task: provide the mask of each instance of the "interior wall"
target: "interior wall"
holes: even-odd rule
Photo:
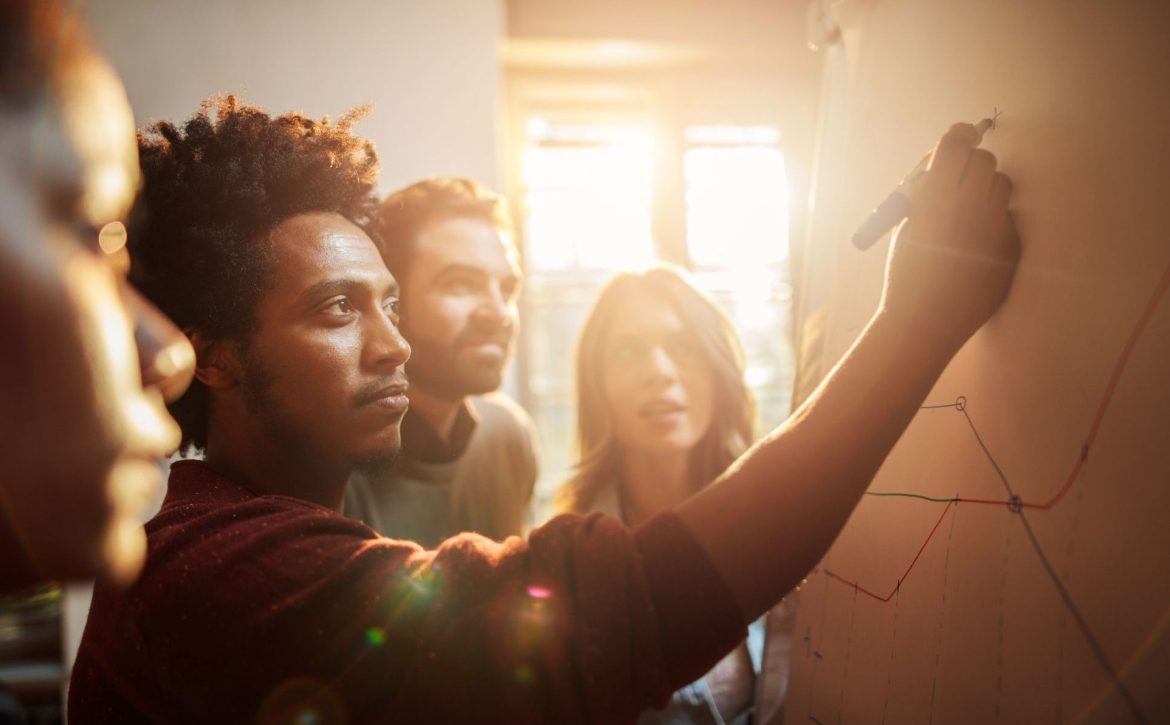
[[[839,540],[802,587],[787,722],[907,723],[1070,722],[1170,722],[1170,526],[1170,253],[1166,174],[1170,166],[1170,96],[1164,89],[1170,74],[1170,6],[1159,2],[999,0],[968,4],[933,0],[846,0],[832,4],[844,31],[823,97],[834,99],[823,119],[810,248],[829,272],[812,276],[823,330],[817,337],[821,372],[838,359],[873,312],[880,292],[886,242],[864,253],[848,245],[851,232],[952,122],[1003,113],[984,142],[1015,181],[1014,210],[1025,248],[1016,283],[1004,307],[960,352],[927,399],[938,407],[921,411],[872,484],[865,496]]]
[[[245,2],[180,2],[176,0],[94,0],[84,6],[92,32],[124,80],[138,121],[187,119],[209,95],[232,92],[273,112],[300,110],[314,117],[337,117],[357,105],[372,104],[372,113],[356,127],[357,132],[375,140],[383,163],[381,188],[385,193],[426,176],[439,174],[470,175],[498,188],[499,125],[501,78],[498,47],[505,33],[503,0],[343,0],[249,0]]]
[[[777,51],[790,54],[794,64],[806,63],[797,56],[803,49],[805,0],[727,0],[714,4],[706,0],[594,0],[588,4],[572,0],[507,0],[508,27],[511,34],[520,37],[617,37],[676,42],[693,42],[722,45],[772,45]]]

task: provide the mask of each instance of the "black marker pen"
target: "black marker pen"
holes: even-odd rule
[[[908,215],[911,207],[913,190],[919,180],[925,175],[933,154],[928,152],[922,159],[903,179],[895,190],[889,194],[885,200],[874,209],[853,235],[851,241],[856,248],[863,250],[867,249],[895,227]],[[977,123],[975,128],[979,135],[976,145],[981,141],[984,133],[994,125],[994,118],[985,118]]]

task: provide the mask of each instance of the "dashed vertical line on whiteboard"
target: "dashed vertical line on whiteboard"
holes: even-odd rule
[[[885,725],[888,709],[889,702],[893,684],[893,677],[895,669],[895,660],[899,611],[900,591],[896,591],[894,599],[894,609],[891,635],[889,667],[887,673],[886,692],[882,712],[882,725]]]
[[[949,559],[953,542],[953,537],[958,515],[956,507],[956,512],[952,515],[944,559],[941,586],[941,598],[936,640],[935,659],[932,677],[933,681],[930,708],[929,723],[933,723],[935,708],[939,668],[946,618],[948,576],[949,572]]]
[[[1056,689],[1055,718],[1056,722],[1064,722],[1065,681],[1067,664],[1066,657],[1066,643],[1069,614],[1066,609],[1062,609],[1058,622],[1058,640],[1056,675]],[[1077,540],[1079,522],[1083,506],[1085,486],[1083,481],[1076,489],[1072,518],[1069,525],[1067,546],[1065,552],[1065,564],[1063,576],[1064,581],[1070,581],[1072,572],[1071,566],[1074,559],[1074,546]],[[1082,469],[1079,477],[1084,478],[1086,472]]]
[[[1004,652],[1006,608],[1007,576],[1009,569],[1009,562],[1013,541],[1013,523],[1009,520],[1005,542],[1003,559],[1001,565],[999,609],[997,632],[997,666],[996,689],[995,719],[999,720],[1002,714],[1003,696]]]
[[[812,670],[809,681],[806,710],[810,721],[821,722],[812,715],[813,709],[813,695],[820,662],[823,656],[818,647],[824,632],[829,598],[826,585],[822,583],[821,588],[821,605],[820,620],[814,643],[809,631],[805,633],[806,651],[812,654]],[[817,574],[820,568],[814,568],[811,574]]]
[[[846,643],[845,655],[841,678],[841,686],[838,704],[837,721],[839,725],[843,723],[842,715],[844,708],[844,702],[847,685],[849,666],[854,638],[858,593],[856,588],[850,606],[850,619]]]

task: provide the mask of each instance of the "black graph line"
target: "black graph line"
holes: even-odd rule
[[[1125,701],[1136,721],[1144,725],[1149,722],[1129,690],[1109,661],[1103,648],[1065,586],[1042,549],[1040,543],[1023,511],[1017,511],[1031,544],[1049,577],[1055,586],[1066,607],[1077,623],[1094,654],[1103,668],[1112,680],[1115,688]]]
[[[1018,499],[1006,475],[992,455],[982,437],[979,433],[970,415],[967,411],[967,407],[965,404],[957,408],[962,413],[970,428],[975,439],[989,462],[992,466],[1005,488],[1010,500],[1014,501]]]
[[[887,716],[890,695],[893,685],[893,678],[895,670],[895,658],[896,652],[900,594],[896,594],[894,601],[894,611],[891,632],[890,661],[887,677],[885,699],[883,704],[881,724],[885,725]]]
[[[1138,722],[1143,724],[1148,722],[1129,690],[1108,659],[1103,647],[1091,628],[1062,580],[1050,562],[1023,509],[1017,506],[1010,509],[1020,518],[1031,545],[1067,609],[1077,623],[1085,639],[1093,653]],[[979,433],[964,404],[960,409],[968,423],[973,435],[1002,482],[1011,500],[1018,502],[1019,498],[1015,493],[1008,478],[992,455]]]

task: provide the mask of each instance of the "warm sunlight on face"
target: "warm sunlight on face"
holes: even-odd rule
[[[715,402],[712,366],[696,337],[695,331],[686,328],[674,308],[667,301],[639,290],[623,301],[622,312],[603,342],[602,382],[615,436],[627,452],[650,456],[684,455],[699,442],[711,424]]]

